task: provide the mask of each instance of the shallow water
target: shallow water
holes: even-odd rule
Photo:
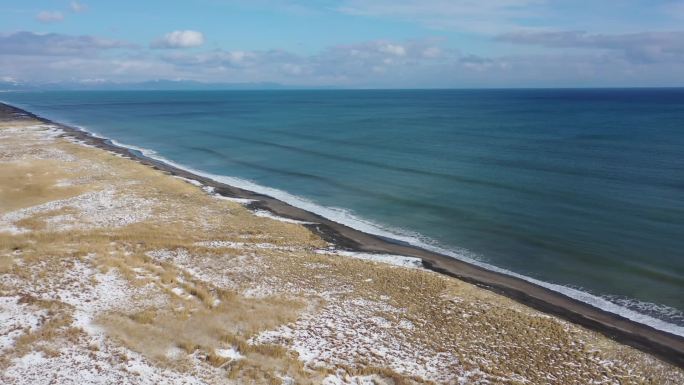
[[[449,250],[453,256],[473,259],[542,281],[580,289],[680,327],[684,322],[684,89],[603,90],[268,91],[59,92],[1,93],[0,98],[52,119],[77,125],[120,142],[156,151],[159,156],[206,173],[237,178],[227,181],[250,188],[271,187],[274,195],[357,228]]]

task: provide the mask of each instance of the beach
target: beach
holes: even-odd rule
[[[327,383],[532,383],[583,384],[592,382],[674,384],[684,382],[684,339],[610,313],[524,280],[421,249],[355,230],[265,195],[226,185],[120,147],[106,140],[3,104],[0,110],[0,202],[0,353],[1,380],[9,384],[59,383],[80,383],[98,376],[106,383]]]

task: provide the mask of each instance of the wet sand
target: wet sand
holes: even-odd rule
[[[224,196],[255,200],[248,208],[268,210],[276,215],[315,224],[306,225],[310,230],[338,247],[354,251],[388,253],[421,258],[426,269],[454,277],[500,294],[543,312],[556,316],[598,332],[614,340],[654,355],[679,367],[684,367],[684,338],[630,320],[521,279],[488,270],[472,264],[416,247],[365,233],[337,223],[307,211],[292,206],[271,197],[220,183],[144,156],[129,149],[117,146],[105,139],[98,138],[75,128],[51,121],[14,107],[0,103],[0,119],[16,118],[24,115],[59,127],[68,135],[91,145],[117,153],[173,175],[194,180],[214,188],[215,192]]]

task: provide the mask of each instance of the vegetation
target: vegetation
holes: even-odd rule
[[[36,350],[54,358],[65,354],[65,345],[88,352],[93,365],[105,365],[102,358],[122,366],[136,353],[154,365],[217,383],[228,379],[243,383],[279,384],[291,380],[298,384],[317,384],[327,377],[369,376],[378,383],[403,384],[468,381],[506,384],[683,383],[682,371],[647,355],[464,282],[422,270],[404,268],[317,252],[328,245],[302,226],[255,216],[239,204],[214,198],[185,181],[113,154],[58,139],[47,145],[32,121],[1,123],[0,228],[14,228],[14,232],[0,231],[0,297],[19,298],[17,305],[36,314],[38,326],[24,328],[0,361],[0,372],[11,367],[14,360]],[[83,194],[115,188],[116,192],[97,211],[111,214],[107,221],[93,222],[90,203],[66,200]],[[127,295],[110,303],[101,289],[106,282]],[[78,323],[85,318],[105,336],[99,341],[95,332]],[[3,128],[23,126],[28,133],[3,134]],[[59,159],[42,159],[51,154],[69,154]],[[149,209],[151,215],[129,217]],[[301,357],[300,352],[311,352],[314,358]],[[239,357],[227,355],[224,351],[238,352]],[[123,349],[110,350],[110,342]],[[35,207],[52,202],[41,210]]]

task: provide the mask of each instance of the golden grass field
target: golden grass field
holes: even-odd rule
[[[90,383],[175,384],[434,384],[684,384],[684,372],[651,356],[462,281],[419,269],[402,267],[333,254],[329,245],[303,226],[255,215],[239,203],[214,197],[199,186],[100,149],[73,142],[39,121],[25,119],[0,121],[0,384],[83,384]]]

